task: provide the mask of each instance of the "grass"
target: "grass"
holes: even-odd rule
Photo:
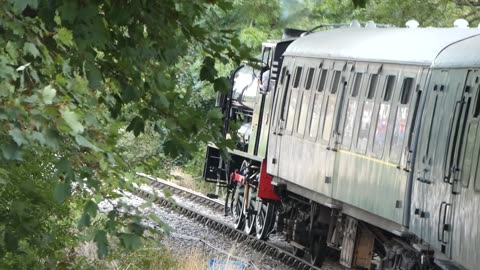
[[[211,183],[207,182],[200,177],[194,177],[178,167],[176,167],[171,170],[170,174],[172,177],[168,180],[180,186],[199,192],[203,194],[211,193],[215,193],[215,187],[216,189],[215,183]],[[219,198],[225,198],[225,188],[220,188],[219,194]]]
[[[91,269],[120,270],[208,270],[210,258],[214,258],[218,260],[233,261],[231,257],[235,250],[231,250],[228,254],[216,252],[212,253],[212,249],[201,248],[197,247],[185,250],[178,251],[170,250],[156,241],[148,241],[144,247],[128,253],[115,246],[112,247],[110,254],[107,258],[99,259],[96,255],[96,247],[94,243],[90,242],[83,244],[76,252],[76,260],[71,269],[78,269],[89,270]],[[232,263],[224,270],[238,270],[244,268],[235,267]],[[248,267],[245,269],[254,269]]]

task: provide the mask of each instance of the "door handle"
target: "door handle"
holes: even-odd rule
[[[445,232],[451,231],[450,230],[450,225],[446,223],[447,211],[451,204],[444,202],[442,202],[440,206],[438,218],[437,232],[437,236],[438,240],[439,241],[445,244],[449,243],[445,240]]]

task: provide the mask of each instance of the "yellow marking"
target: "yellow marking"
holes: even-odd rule
[[[339,153],[347,154],[348,155],[358,157],[370,161],[384,165],[392,167],[397,168],[398,164],[391,163],[386,161],[375,158],[370,157],[360,154],[348,151],[342,150],[338,150]]]

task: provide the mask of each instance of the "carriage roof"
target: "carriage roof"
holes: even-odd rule
[[[434,67],[438,65],[447,66],[465,66],[465,61],[478,64],[480,63],[479,47],[480,43],[480,29],[469,28],[351,28],[342,28],[314,33],[298,39],[289,46],[284,55],[333,59],[389,63],[398,63],[430,66]]]

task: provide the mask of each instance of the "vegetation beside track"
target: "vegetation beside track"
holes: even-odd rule
[[[222,115],[214,106],[215,93],[229,88],[225,75],[238,63],[256,53],[262,41],[280,37],[282,27],[309,28],[320,23],[373,19],[382,22],[400,25],[414,17],[424,26],[450,26],[456,18],[465,17],[473,23],[479,23],[479,1],[413,0],[272,1],[266,0],[249,1],[231,0],[122,1],[78,0],[1,0],[0,8],[0,269],[17,269],[67,268],[73,264],[70,252],[87,238],[96,244],[97,256],[106,258],[116,251],[109,251],[110,241],[117,241],[118,247],[130,251],[143,247],[141,240],[145,230],[138,225],[138,217],[124,215],[115,208],[99,219],[99,202],[118,198],[117,189],[131,189],[137,169],[153,172],[160,177],[168,174],[173,167],[179,166],[195,177],[199,175],[203,158],[202,150],[208,141],[216,141],[219,146],[231,146],[234,142],[223,139],[219,131]]]

